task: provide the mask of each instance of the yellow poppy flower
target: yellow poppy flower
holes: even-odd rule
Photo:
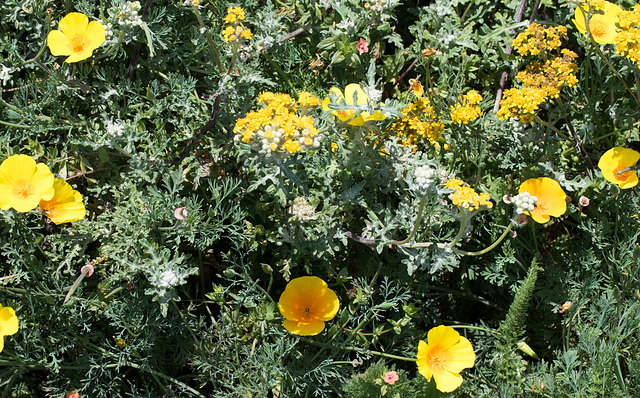
[[[53,185],[55,192],[53,197],[49,200],[41,200],[39,204],[41,211],[56,224],[58,224],[80,220],[84,218],[86,211],[81,194],[73,189],[68,183],[61,179],[55,178]]]
[[[536,206],[533,211],[523,213],[531,216],[533,220],[541,224],[549,221],[551,216],[558,217],[562,215],[566,212],[566,195],[559,183],[552,179],[544,177],[528,179],[519,186],[519,193],[527,192],[532,196],[537,198]]]
[[[609,44],[613,42],[617,34],[616,22],[618,21],[618,15],[624,10],[615,4],[609,2],[605,2],[603,13],[593,13],[589,19],[589,30],[595,41],[600,44]],[[584,5],[576,7],[573,21],[580,33],[587,35],[586,23],[587,19],[588,5]]]
[[[13,155],[3,161],[0,165],[0,209],[5,210],[12,208],[20,212],[27,212],[36,208],[41,199],[49,200],[53,197],[54,193],[53,183],[54,177],[48,166],[42,163],[36,164],[35,160],[29,156],[25,155]]]
[[[0,303],[0,353],[4,347],[4,337],[10,335],[17,333],[19,326],[19,322],[14,310],[9,307],[3,307]]]
[[[96,21],[89,22],[88,17],[81,13],[73,12],[66,15],[59,23],[59,30],[52,30],[47,37],[47,43],[53,56],[70,56],[64,61],[70,63],[77,62],[89,58],[92,54],[94,50],[101,46],[105,39],[105,31],[104,27],[100,22]]]
[[[432,377],[435,379],[437,389],[442,392],[451,392],[458,388],[461,384],[463,379],[459,373],[464,369],[473,367],[475,360],[475,354],[472,346],[468,339],[462,336],[454,329],[447,326],[441,325],[431,329],[428,333],[427,338],[428,342],[422,341],[419,342],[417,357],[418,372],[430,381]]]
[[[325,327],[325,322],[334,318],[339,309],[339,301],[334,291],[328,288],[328,285],[320,278],[313,276],[306,276],[292,279],[287,285],[279,300],[280,313],[284,316],[285,320],[283,325],[291,333],[304,336],[315,335],[319,334]]]
[[[363,90],[358,84],[353,83],[346,86],[345,88],[344,97],[342,92],[339,88],[333,87],[329,90],[337,96],[337,104],[356,105],[363,105],[367,103],[369,99],[368,95]],[[354,109],[345,109],[343,110],[335,110],[331,113],[342,121],[350,125],[361,126],[366,122],[370,120],[382,120],[386,118],[385,114],[377,110],[372,114],[367,111],[360,112],[357,116]],[[324,99],[322,104],[323,110],[327,111],[331,110],[328,105],[331,103],[331,98],[329,97]],[[355,104],[354,101],[354,95],[355,97]]]
[[[604,178],[609,181],[616,184],[622,189],[632,188],[638,184],[638,177],[635,170],[631,170],[623,173],[618,174],[618,172],[634,165],[640,160],[640,153],[634,150],[620,147],[615,147],[610,149],[602,155],[599,161],[598,166],[601,170]]]

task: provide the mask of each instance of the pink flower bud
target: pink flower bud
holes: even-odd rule
[[[579,205],[583,207],[587,207],[590,203],[590,202],[589,198],[585,197],[586,196],[581,196],[579,199]]]
[[[174,212],[174,217],[178,220],[184,220],[187,216],[187,211],[186,207],[179,207],[181,208],[176,208]]]
[[[86,274],[85,276],[88,277],[92,276],[92,275],[94,271],[94,266],[90,263],[81,268],[81,273]]]

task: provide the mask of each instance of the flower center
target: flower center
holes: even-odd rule
[[[439,354],[431,355],[428,359],[428,363],[433,370],[438,371],[442,371],[446,364],[446,360],[443,357],[441,353],[437,353]]]
[[[619,181],[627,181],[632,175],[633,171],[629,171],[622,173],[618,174],[619,172],[620,171],[625,169],[627,167],[623,167],[621,166],[619,167],[614,169],[613,174],[615,179]]]
[[[303,309],[303,313],[301,319],[304,321],[308,321],[314,319],[315,319],[314,313],[313,309],[308,306],[307,306]]]
[[[14,196],[22,200],[28,199],[30,197],[34,195],[36,190],[34,186],[27,180],[20,180],[18,184],[14,186],[13,191]]]
[[[85,42],[84,37],[79,34],[76,34],[72,39],[71,37],[71,41],[73,48],[73,53],[77,53],[82,52],[85,50]]]
[[[538,211],[539,213],[546,214],[547,208],[546,202],[544,202],[539,199],[538,199],[536,203],[536,207],[534,210]]]
[[[589,26],[591,34],[595,37],[600,38],[602,38],[606,36],[608,32],[608,25],[597,16],[595,16],[591,18]]]

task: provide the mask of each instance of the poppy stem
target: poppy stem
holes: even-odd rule
[[[417,212],[417,216],[412,230],[407,238],[399,241],[395,240],[391,240],[387,243],[399,246],[404,244],[410,241],[416,235],[418,227],[422,221],[424,208],[426,203],[427,195],[424,195],[421,200],[418,207]]]
[[[359,352],[365,354],[375,355],[389,358],[394,359],[415,362],[417,358],[412,358],[395,355],[373,350],[358,347],[344,346],[334,345],[328,344],[313,340],[309,338],[304,337],[300,337],[300,340],[308,343],[314,345],[325,348],[335,349],[335,348],[343,350]]]
[[[478,256],[486,253],[494,249],[497,245],[501,243],[513,227],[515,221],[511,221],[505,229],[501,236],[492,244],[486,248],[482,250],[473,252],[469,252],[461,250],[451,247],[452,251],[467,256]]]

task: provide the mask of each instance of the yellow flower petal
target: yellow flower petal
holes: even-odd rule
[[[5,307],[0,310],[0,335],[3,336],[12,335],[17,333],[19,326],[19,322],[14,310],[9,307]]]
[[[100,47],[104,43],[105,39],[105,31],[104,27],[100,22],[96,21],[91,21],[87,27],[86,36],[88,48],[92,51]]]
[[[53,195],[53,176],[47,165],[40,163],[36,164],[34,159],[26,155],[13,155],[3,161],[0,165],[0,192],[0,208],[4,210],[11,208],[21,212],[27,212],[34,209],[42,197],[49,198]]]
[[[84,37],[86,33],[89,22],[88,18],[85,14],[74,12],[68,14],[64,17],[60,21],[58,26],[60,31],[65,34],[68,38],[72,39],[76,36]]]
[[[320,333],[324,330],[325,326],[325,322],[321,321],[318,321],[306,324],[284,319],[283,326],[290,332],[297,335],[304,336],[309,336],[316,335]]]
[[[610,149],[602,155],[597,166],[601,169],[603,177],[608,181],[618,185],[622,189],[632,188],[638,184],[638,179],[636,171],[629,171],[624,173],[618,174],[617,173],[622,170],[635,165],[640,159],[640,153],[631,149],[619,147],[615,147]]]
[[[462,384],[463,378],[458,373],[454,373],[445,371],[434,373],[434,377],[436,384],[436,388],[440,391],[445,393],[454,391],[456,389]]]
[[[290,281],[279,299],[279,305],[280,311],[285,318],[284,326],[288,330],[295,334],[304,335],[311,335],[320,333],[324,328],[324,322],[333,319],[339,310],[339,301],[334,291],[328,288],[327,284],[320,278],[313,276],[306,276],[304,277],[296,278]]]
[[[475,360],[475,355],[471,343],[452,328],[447,326],[442,325],[431,329],[428,333],[428,342],[420,341],[418,346],[417,363],[419,373],[430,381],[432,376],[435,380],[437,389],[443,392],[450,392],[459,387],[462,382],[462,378],[458,373],[464,369],[473,367]]]
[[[92,21],[90,24],[87,16],[83,14],[74,12],[67,15],[59,22],[59,31],[53,31],[49,33],[47,40],[51,53],[55,56],[62,55],[66,55],[70,56],[64,61],[69,63],[76,62],[89,58],[93,53],[105,40],[105,32],[104,27],[99,21]]]
[[[537,198],[536,206],[533,211],[524,213],[531,216],[537,223],[545,223],[549,221],[551,216],[558,217],[562,215],[566,212],[566,194],[555,180],[545,177],[527,179],[520,186],[519,193],[527,192],[531,195]]]
[[[47,39],[47,43],[51,53],[54,56],[67,56],[72,54],[73,50],[73,45],[71,39],[58,30],[52,30],[48,35]]]
[[[351,83],[345,87],[345,93],[344,95],[346,103],[350,105],[361,105],[366,104],[369,98],[362,89],[359,84]],[[354,99],[356,100],[354,103]]]
[[[56,224],[77,221],[85,218],[86,210],[82,198],[79,192],[75,191],[69,184],[62,180],[56,178],[53,185],[55,193],[50,200],[41,200],[39,204],[41,211]]]

